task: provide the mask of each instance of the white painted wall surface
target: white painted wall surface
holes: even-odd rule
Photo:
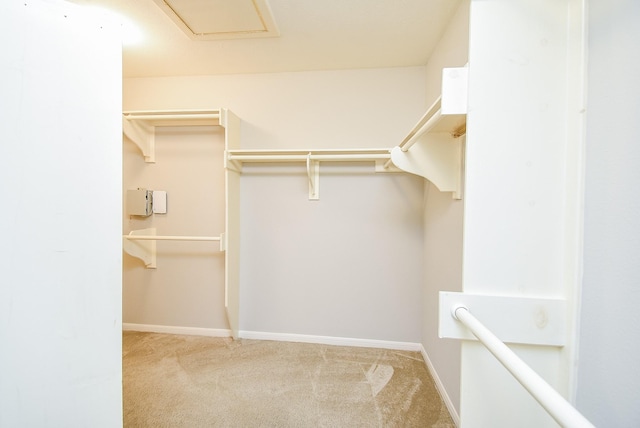
[[[462,291],[462,228],[464,200],[454,200],[449,192],[443,193],[427,181],[425,185],[424,220],[424,265],[423,315],[422,343],[452,406],[459,412],[460,376],[460,341],[438,338],[438,291]],[[426,70],[426,98],[429,104],[441,94],[442,68],[464,66],[468,61],[469,13],[469,1],[463,1],[451,21],[445,33],[430,58]]]
[[[422,235],[422,179],[402,174],[375,175],[372,166],[338,166],[321,164],[320,201],[308,201],[307,178],[302,165],[282,167],[247,166],[241,185],[242,252],[241,269],[241,330],[416,342],[420,342]],[[241,140],[243,148],[324,148],[391,147],[396,146],[425,110],[424,67],[410,68],[244,75],[124,79],[124,110],[227,107],[242,119]],[[188,319],[186,314],[165,314],[157,311],[136,319],[166,325]],[[206,328],[228,328],[218,316],[225,308],[212,300],[210,310],[216,316],[206,318]],[[180,278],[180,282],[187,282],[200,273],[193,272]],[[169,300],[156,306],[170,305]],[[161,265],[155,275],[163,273]]]
[[[635,53],[640,42],[640,4],[632,0],[590,0],[589,5],[589,70],[586,167],[584,276],[578,380],[577,406],[596,426],[617,427],[640,427],[640,409],[637,400],[640,395],[640,372],[637,368],[637,356],[640,351],[640,320],[637,309],[640,305],[640,229],[637,224],[640,213],[640,193],[637,186],[640,181],[640,147],[637,143],[640,126],[637,118],[640,111],[640,86],[637,81],[640,70],[640,57]]]
[[[469,77],[469,99],[464,227],[463,288],[464,293],[521,297],[562,297],[567,299],[572,317],[578,279],[580,246],[574,229],[581,224],[581,212],[576,208],[581,201],[580,172],[582,130],[580,126],[581,74],[580,53],[583,47],[580,35],[581,10],[579,1],[495,0],[491,1],[472,1],[470,16]],[[476,342],[468,341],[462,344],[461,399],[461,421],[463,427],[544,427],[558,425],[483,346]],[[564,396],[571,394],[572,354],[576,347],[570,324],[565,347],[511,345],[515,352]]]
[[[423,179],[404,174],[374,175],[372,165],[353,166],[321,164],[320,201],[309,201],[304,167],[291,168],[259,167],[246,168],[242,183],[241,280],[241,330],[409,342],[419,342],[421,309],[420,292],[420,266],[422,250],[421,200]]]
[[[25,0],[0,4],[0,110],[2,114],[0,153],[0,269],[2,276],[0,293],[0,427],[113,427],[122,425],[121,358],[121,150],[120,144],[121,68],[121,47],[116,25],[87,19],[76,6],[57,1]]]

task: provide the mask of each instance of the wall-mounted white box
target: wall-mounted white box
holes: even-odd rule
[[[138,189],[136,190],[127,190],[126,208],[129,215],[142,216],[150,216],[153,212],[153,191],[145,189]]]
[[[154,214],[167,214],[167,191],[153,190],[153,205],[152,209]]]

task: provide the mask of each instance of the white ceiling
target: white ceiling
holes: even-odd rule
[[[141,31],[142,40],[136,44],[124,45],[123,50],[123,77],[227,74],[410,66],[424,65],[448,22],[461,0],[267,0],[280,36],[261,38],[243,38],[227,40],[192,40],[163,10],[155,0],[72,0],[78,3],[99,6],[113,11],[132,21]],[[201,3],[214,0],[193,0]]]

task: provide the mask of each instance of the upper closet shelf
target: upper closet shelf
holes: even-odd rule
[[[243,163],[252,163],[263,162],[270,163],[293,162],[302,162],[306,164],[309,187],[309,200],[319,200],[319,178],[320,170],[319,166],[321,161],[334,162],[375,162],[375,172],[389,172],[393,171],[384,165],[390,161],[390,149],[363,148],[365,149],[316,149],[298,150],[294,149],[254,150],[245,150],[241,149],[227,150],[225,157],[226,161],[225,168],[241,172]]]
[[[453,192],[453,198],[461,199],[463,148],[461,137],[466,134],[467,90],[467,67],[443,69],[442,88],[442,95],[432,105],[399,145],[391,150],[391,161],[384,166],[392,163],[400,169],[424,177],[434,184],[442,192]]]
[[[127,111],[123,112],[123,133],[130,140],[141,150],[146,162],[155,163],[155,128],[159,126],[205,126],[220,125],[226,128],[227,118],[229,112],[225,109],[207,109],[205,110],[160,110],[138,111]]]

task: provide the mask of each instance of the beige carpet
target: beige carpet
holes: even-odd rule
[[[131,332],[125,332],[123,336],[124,427],[430,427],[442,428],[454,426],[419,352],[414,352],[268,341],[246,340]]]

